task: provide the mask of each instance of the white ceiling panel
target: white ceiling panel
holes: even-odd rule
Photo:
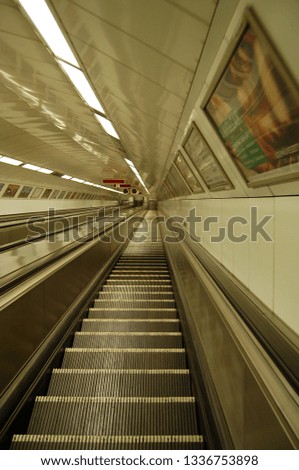
[[[52,0],[53,5],[60,16],[67,29],[72,31],[72,35],[77,38],[87,39],[92,37],[96,38],[91,30],[86,31],[84,24],[88,24],[90,28],[97,30],[98,38],[96,45],[120,61],[124,60],[123,49],[130,50],[130,57],[134,62],[134,53],[138,43],[169,60],[171,60],[192,71],[195,59],[193,50],[186,47],[189,43],[191,47],[194,42],[201,44],[204,40],[210,23],[204,17],[210,16],[214,8],[213,2],[200,2],[196,0],[193,4],[193,11],[184,7],[185,1],[177,2],[169,2],[162,0],[87,0],[83,1],[77,0],[70,1],[66,0]],[[197,27],[200,19],[203,27]]]
[[[90,181],[100,183],[103,176],[118,176],[136,183],[136,178],[125,162],[124,157],[131,158],[153,195],[160,184],[163,170],[168,159],[208,32],[216,3],[212,0],[50,0],[47,2],[74,51],[84,72],[98,96],[120,137],[120,142],[107,135],[60,67],[55,59],[20,8],[17,0],[0,0],[0,150],[18,158]]]

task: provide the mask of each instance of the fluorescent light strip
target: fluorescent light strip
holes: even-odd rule
[[[122,191],[120,191],[110,188],[100,185],[95,185],[96,187],[106,190],[114,192],[121,194],[123,194]]]
[[[44,174],[52,174],[53,172],[54,171],[49,169],[43,168],[39,168],[37,171]]]
[[[58,25],[45,0],[18,0],[48,45],[54,55],[57,59],[60,66],[69,78],[85,102],[93,109],[105,115],[103,107],[94,92],[90,84],[80,66]],[[120,139],[111,121],[102,116],[96,115],[95,116],[107,133],[115,138]],[[58,126],[65,127],[63,123],[57,122]]]
[[[99,184],[92,183],[88,181],[84,181],[84,180],[73,177],[69,175],[62,175],[61,178],[84,184],[90,186],[114,192],[122,194],[122,192],[120,191],[114,190],[114,189],[99,185]]]
[[[52,51],[54,55],[78,67],[80,67],[69,45],[60,29],[47,4],[44,0],[35,1],[31,0],[19,0],[19,2],[26,12]]]
[[[30,164],[26,164],[21,167],[23,168],[28,169],[30,170],[37,171],[41,168],[35,165]]]
[[[80,183],[84,183],[84,180],[82,179],[76,178],[75,177],[71,178],[72,181]]]
[[[96,119],[98,120],[106,132],[110,135],[118,139],[120,139],[116,131],[113,126],[111,121],[104,117],[99,115],[95,114]]]
[[[23,162],[16,159],[15,159],[5,156],[0,155],[0,161],[3,163],[9,164],[14,166],[18,166],[22,164],[23,164]]]
[[[141,177],[135,166],[131,160],[125,158],[126,163],[130,166],[131,169],[134,173],[144,188],[148,194],[150,194]]]
[[[28,169],[34,171],[35,171],[46,174],[52,174],[53,172],[53,170],[48,169],[36,166],[36,165],[29,164],[26,164],[22,165],[22,168]]]
[[[90,107],[104,113],[103,108],[91,87],[83,72],[79,69],[60,60],[57,61],[61,67],[67,75],[81,96]]]

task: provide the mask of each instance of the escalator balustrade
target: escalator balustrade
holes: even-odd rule
[[[11,449],[201,449],[203,440],[198,431],[195,399],[191,390],[190,374],[186,364],[186,355],[172,287],[172,283],[161,239],[140,241],[138,228],[134,239],[128,244],[99,293],[87,318],[83,320],[81,330],[75,334],[72,347],[65,350],[62,367],[53,370],[47,395],[36,398],[28,429],[26,435],[14,435]],[[148,220],[153,216],[149,211]]]

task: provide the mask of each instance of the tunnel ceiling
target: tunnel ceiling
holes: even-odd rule
[[[81,67],[88,78],[119,135],[120,140],[114,139],[105,132],[49,51],[15,0],[0,0],[0,101],[0,153],[96,183],[107,177],[121,177],[136,185],[137,180],[124,160],[124,156],[133,161],[149,190],[153,196],[161,182],[178,127],[209,29],[216,3],[212,0],[54,0],[48,2],[63,32],[69,40]]]

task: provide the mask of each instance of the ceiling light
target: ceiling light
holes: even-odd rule
[[[83,183],[84,181],[85,180],[81,179],[73,177],[72,179],[71,177],[71,180],[79,183]]]
[[[68,175],[64,175],[62,176],[61,177],[61,178],[69,180],[72,179],[72,176]]]
[[[139,173],[135,167],[135,166],[131,160],[125,158],[126,163],[130,166],[131,169],[134,173],[144,188],[148,194],[150,194],[141,177]]]
[[[132,161],[126,158],[125,159],[126,162],[129,166],[134,167],[135,167]]]
[[[35,165],[30,164],[26,164],[21,167],[28,169],[35,171],[41,170],[39,169],[41,168]]]
[[[41,173],[48,174],[52,174],[53,172],[54,171],[49,169],[43,168],[39,168],[37,171]]]
[[[75,87],[87,104],[92,108],[104,113],[103,108],[91,87],[83,72],[77,68],[65,63],[59,59],[58,61],[59,64],[64,71],[72,82]]]
[[[106,132],[110,135],[118,139],[120,139],[110,120],[109,120],[103,116],[101,116],[97,114],[95,114],[96,119],[98,120]]]
[[[48,6],[44,0],[35,1],[29,0],[19,0],[19,2],[22,6],[50,48],[54,55],[78,67],[80,67],[71,49],[53,16]]]
[[[0,154],[0,160],[2,163],[6,163],[14,166],[18,166],[22,164],[23,162],[16,159],[11,158],[6,156],[1,156]]]
[[[122,191],[119,191],[114,189],[99,185],[96,185],[96,187],[98,187],[102,189],[114,192],[121,194],[123,194]]]

